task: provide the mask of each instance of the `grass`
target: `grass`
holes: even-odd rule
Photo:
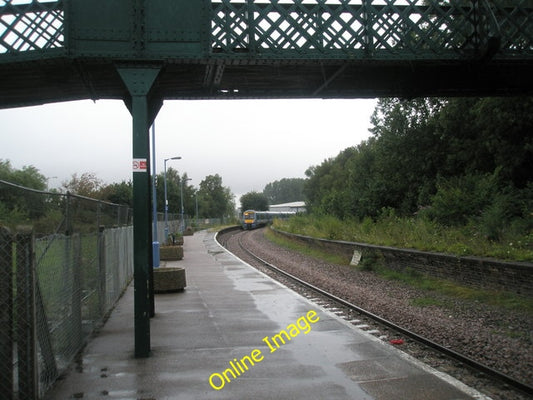
[[[35,252],[37,264],[36,268],[43,300],[49,318],[63,318],[63,303],[71,301],[74,282],[74,274],[76,270],[79,274],[78,279],[81,286],[79,290],[85,290],[85,294],[94,291],[98,286],[98,234],[84,234],[79,237],[59,237],[48,240],[37,240]],[[83,299],[84,313],[84,319],[93,319],[98,312],[97,299],[92,296]],[[82,296],[82,291],[75,295]],[[79,249],[79,254],[76,249]]]
[[[385,279],[399,281],[404,283],[414,288],[427,292],[428,296],[420,299],[415,300],[416,305],[426,306],[431,305],[432,298],[437,306],[440,301],[428,294],[435,294],[455,299],[459,299],[498,307],[510,311],[524,312],[533,315],[533,299],[517,295],[513,293],[505,291],[474,288],[458,284],[448,280],[430,277],[415,271],[410,270],[403,272],[394,271],[383,267],[378,267],[375,272]]]
[[[266,238],[273,243],[281,247],[318,259],[325,261],[329,263],[337,264],[342,265],[347,265],[346,258],[320,249],[310,247],[306,245],[275,234],[272,230],[267,230],[265,234]]]
[[[398,217],[392,214],[385,214],[376,221],[366,217],[363,221],[351,220],[343,221],[330,216],[299,215],[283,221],[277,220],[274,225],[278,229],[289,232],[319,238],[349,241],[404,248],[411,248],[426,251],[440,252],[460,256],[470,256],[490,257],[504,260],[533,262],[533,233],[522,235],[513,235],[509,233],[498,242],[489,240],[472,225],[460,227],[445,227],[427,219],[421,218],[406,218]]]

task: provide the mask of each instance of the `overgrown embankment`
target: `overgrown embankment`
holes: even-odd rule
[[[399,217],[392,212],[382,214],[378,219],[365,218],[361,221],[354,219],[342,220],[332,216],[299,215],[284,221],[275,221],[274,227],[287,232],[319,238],[365,243],[383,246],[387,246],[445,253],[460,256],[467,256],[490,257],[508,261],[520,261],[533,262],[533,233],[529,232],[524,234],[518,233],[499,241],[491,240],[480,233],[475,225],[453,226],[444,226],[430,219]]]

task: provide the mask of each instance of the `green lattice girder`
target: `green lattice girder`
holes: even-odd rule
[[[0,2],[0,60],[2,60],[1,55],[4,55],[3,60],[7,61],[11,60],[6,56],[25,53],[36,53],[37,58],[45,51],[64,47],[64,36],[65,16],[62,1],[43,2],[43,3],[32,1],[21,2],[5,0]]]
[[[191,59],[220,58],[252,62],[257,60],[326,59],[461,59],[482,56],[490,46],[490,38],[497,38],[501,46],[494,56],[500,58],[533,58],[533,0],[477,0],[473,1],[399,0],[256,0],[181,1],[155,0],[60,0],[56,1],[0,0],[0,62],[11,62],[14,58],[32,59],[56,56],[60,53],[71,57],[97,56],[118,57],[125,59]]]
[[[433,96],[533,94],[533,0],[153,0],[0,0],[0,108],[67,100],[115,98],[126,99],[130,96],[117,72],[117,67],[132,66],[137,67],[154,66],[161,69],[151,95],[159,99],[218,98],[339,98],[397,96]]]
[[[326,2],[317,0],[313,2],[296,1],[286,2],[270,1],[261,3],[222,1],[214,7],[211,49],[215,52],[234,55],[240,52],[250,52],[261,58],[307,58],[406,59],[418,58],[435,59],[458,59],[479,55],[487,48],[490,38],[498,34],[495,30],[496,20],[492,18],[495,10],[490,9],[485,2],[442,2],[413,0],[349,1]],[[506,43],[510,46],[501,53],[531,53],[533,46],[532,16],[519,6],[512,24],[521,26],[519,35],[515,29]],[[503,7],[500,15],[509,16],[509,10]]]

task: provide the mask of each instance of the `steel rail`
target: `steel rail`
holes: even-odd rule
[[[471,358],[439,344],[400,326],[373,313],[343,299],[282,270],[253,253],[242,244],[242,237],[239,237],[238,244],[246,253],[270,269],[334,301],[359,313],[368,317],[381,324],[399,332],[404,335],[432,349],[437,351],[478,371],[480,371],[505,383],[529,395],[533,395],[533,387],[523,382],[517,380],[480,362],[476,361]],[[230,231],[229,228],[226,232]]]

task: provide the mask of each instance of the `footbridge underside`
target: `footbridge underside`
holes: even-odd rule
[[[158,99],[297,98],[338,98],[494,95],[533,94],[533,0],[467,1],[407,0],[192,0],[139,0],[0,0],[0,108],[79,99],[128,99],[129,92],[118,71],[121,67],[155,68],[159,71],[150,95]]]

